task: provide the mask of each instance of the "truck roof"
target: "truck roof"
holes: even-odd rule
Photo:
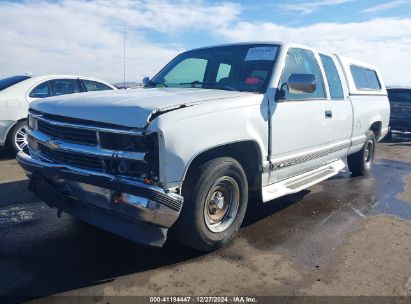
[[[382,79],[381,73],[377,67],[373,65],[360,60],[355,59],[329,52],[325,51],[325,52],[319,50],[315,48],[304,45],[282,41],[249,41],[247,42],[242,42],[222,44],[197,48],[192,50],[198,50],[219,47],[242,45],[255,44],[261,44],[281,46],[287,48],[293,47],[294,48],[302,48],[313,51],[314,53],[318,53],[333,56],[338,60],[342,68],[348,87],[349,93],[357,95],[387,95],[385,85]],[[351,68],[352,66],[356,66],[362,68],[373,71],[377,74],[378,80],[380,84],[380,90],[358,89],[355,83],[352,73]]]

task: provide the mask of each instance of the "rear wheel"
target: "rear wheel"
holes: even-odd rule
[[[376,146],[376,138],[374,132],[369,132],[366,139],[365,143],[361,150],[347,157],[348,162],[348,166],[353,176],[363,176],[368,174],[371,169],[373,164]]]
[[[16,124],[12,129],[9,136],[8,141],[8,145],[9,149],[12,153],[16,153],[23,150],[27,145],[27,134],[25,130],[26,122],[27,121],[21,121]]]
[[[183,210],[175,228],[176,237],[185,244],[198,250],[203,251],[209,251],[214,250],[228,243],[235,236],[243,221],[247,205],[248,197],[248,188],[247,179],[243,169],[237,161],[231,158],[224,157],[215,159],[207,162],[194,169],[188,177],[184,185],[184,194],[185,200]]]
[[[384,139],[386,140],[384,141],[392,141],[393,139],[393,135],[390,129],[389,131]]]

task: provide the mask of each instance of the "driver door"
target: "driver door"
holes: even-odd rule
[[[272,128],[271,133],[271,152],[270,159],[273,165],[270,171],[269,183],[273,183],[291,177],[318,167],[318,160],[315,159],[316,155],[320,155],[322,150],[328,144],[326,122],[326,91],[321,70],[319,64],[315,55],[312,51],[298,48],[290,48],[288,51],[285,64],[278,87],[277,99],[272,112],[271,123]],[[316,90],[312,93],[291,93],[288,89],[287,83],[291,74],[311,74],[315,76],[316,80]]]

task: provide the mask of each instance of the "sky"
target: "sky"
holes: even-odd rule
[[[196,47],[242,41],[288,41],[315,47],[323,51],[338,53],[368,62],[379,67],[387,84],[411,85],[411,0],[376,1],[362,0],[223,1],[203,0],[154,1],[138,0],[117,0],[88,1],[70,0],[48,1],[0,1],[0,78],[18,74],[73,74],[97,77],[110,82],[119,82],[123,80],[123,47],[125,26],[126,81],[140,82],[144,76],[153,77],[158,70],[180,52]]]

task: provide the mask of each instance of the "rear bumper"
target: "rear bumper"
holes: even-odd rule
[[[64,165],[47,162],[37,158],[33,151],[33,156],[21,151],[17,156],[17,162],[30,174],[30,190],[36,193],[38,197],[51,207],[68,213],[79,219],[128,239],[141,243],[156,246],[162,246],[166,239],[167,230],[177,219],[181,211],[183,201],[183,197],[175,193],[169,193],[163,189],[155,186],[147,185],[136,180],[122,177],[116,177],[102,173],[88,171]],[[124,193],[129,199],[122,200],[115,202],[115,197],[120,197]]]

